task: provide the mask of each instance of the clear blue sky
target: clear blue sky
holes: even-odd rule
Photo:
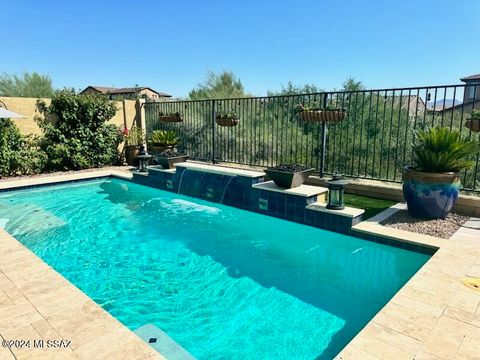
[[[50,74],[56,87],[68,86],[80,89],[88,85],[123,86],[143,85],[178,96],[185,96],[189,90],[204,79],[207,71],[231,70],[240,78],[248,92],[261,96],[268,90],[276,90],[291,80],[296,84],[313,83],[325,89],[339,88],[346,77],[352,76],[361,81],[369,88],[459,83],[459,77],[480,72],[480,0],[436,1],[406,0],[363,0],[285,1],[279,0],[205,1],[88,1],[76,0],[50,1],[0,0],[0,72],[16,73],[34,71]]]

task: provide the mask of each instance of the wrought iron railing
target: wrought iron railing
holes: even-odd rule
[[[465,137],[480,139],[479,135],[464,126],[473,108],[480,108],[480,86],[457,85],[405,88],[329,92],[310,94],[185,101],[148,102],[145,107],[146,115],[147,134],[158,129],[175,130],[182,141],[178,148],[188,153],[192,159],[215,162],[226,162],[266,167],[282,163],[298,163],[314,167],[322,174],[330,174],[337,171],[351,177],[400,182],[403,167],[411,162],[414,129],[435,125],[440,125],[461,131]],[[346,109],[348,113],[343,121],[326,125],[315,122],[305,122],[299,118],[296,108],[300,104],[308,105],[321,104]],[[462,174],[464,191],[480,191],[480,171],[479,156],[475,155],[475,168]],[[235,111],[240,117],[239,125],[232,127],[223,127],[215,124],[215,114],[220,111]],[[183,122],[165,123],[159,120],[159,113],[180,112]]]

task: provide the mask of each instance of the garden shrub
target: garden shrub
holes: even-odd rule
[[[44,133],[41,147],[48,155],[46,166],[47,170],[76,170],[117,164],[119,160],[118,146],[123,139],[123,134],[115,125],[105,123],[115,115],[116,111],[115,104],[103,96],[95,94],[77,94],[72,90],[63,90],[55,92],[49,107],[44,106],[43,110],[47,115],[39,124]]]
[[[23,136],[22,146],[20,150],[20,155],[21,161],[18,167],[18,173],[28,175],[36,174],[44,172],[48,159],[47,155],[41,148],[41,142],[42,138],[38,136],[34,135]]]
[[[16,126],[10,119],[0,118],[0,176],[10,176],[17,173],[21,160],[22,136],[19,130]]]

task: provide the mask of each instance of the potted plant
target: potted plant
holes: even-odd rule
[[[239,116],[234,112],[217,112],[216,115],[216,123],[221,126],[234,126],[238,125],[239,121]]]
[[[159,120],[162,122],[181,122],[183,121],[182,116],[179,112],[172,112],[168,113],[160,112],[159,115]]]
[[[287,164],[281,164],[276,166],[267,168],[265,172],[272,181],[279,187],[286,188],[290,188],[297,187],[303,184],[309,175],[313,174],[314,168],[309,168],[309,167],[297,164],[285,165]]]
[[[179,139],[174,131],[156,130],[152,132],[149,138],[149,148],[150,152],[155,153],[160,153],[166,150],[173,150],[179,142]]]
[[[472,110],[470,117],[465,123],[465,126],[472,131],[476,132],[480,132],[480,110]]]
[[[476,141],[462,139],[459,131],[452,131],[447,128],[436,127],[423,131],[415,132],[415,143],[413,147],[413,166],[405,167],[403,175],[403,192],[410,215],[417,218],[436,219],[442,219],[446,217],[454,205],[458,196],[460,186],[459,171],[471,168],[475,163],[469,158],[480,151],[480,144]]]
[[[127,164],[131,166],[135,165],[135,161],[139,153],[139,146],[144,144],[144,134],[141,128],[134,126],[130,130],[124,127],[123,132],[125,144],[124,151],[125,149],[125,157]]]
[[[328,105],[325,107],[320,106],[314,102],[311,106],[305,106],[301,104],[297,106],[297,110],[301,119],[307,122],[338,122],[344,119],[347,114],[346,109],[342,108],[338,108],[333,105],[335,104]]]
[[[155,157],[156,162],[160,165],[165,169],[172,169],[174,168],[176,163],[185,162],[189,157],[189,156],[183,153],[178,152],[174,150],[169,149],[159,153]]]

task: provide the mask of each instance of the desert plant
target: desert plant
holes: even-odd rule
[[[179,112],[161,112],[160,111],[159,116],[175,116],[180,117],[183,115]]]
[[[480,142],[466,139],[462,139],[460,132],[456,131],[452,131],[444,127],[434,127],[423,131],[419,131],[415,132],[415,143],[413,147],[413,166],[416,171],[441,173],[446,172],[458,172],[462,170],[469,169],[475,164],[471,157],[480,151]]]
[[[125,143],[126,146],[138,146],[143,144],[144,142],[145,136],[142,130],[136,126],[134,126],[130,129],[124,127],[123,131]]]
[[[297,112],[310,111],[323,111],[327,110],[334,111],[339,111],[346,112],[345,108],[338,107],[335,103],[331,102],[328,103],[326,107],[325,107],[318,103],[314,102],[306,106],[302,104],[297,105],[296,110]]]
[[[473,120],[480,120],[480,110],[478,110],[474,109],[474,111],[473,109],[470,115],[470,118]]]
[[[216,115],[217,118],[228,119],[236,120],[240,118],[239,117],[235,112],[217,112]]]
[[[153,131],[149,138],[149,140],[150,144],[160,146],[174,146],[178,144],[179,143],[179,139],[174,131],[156,130],[154,131]]]

